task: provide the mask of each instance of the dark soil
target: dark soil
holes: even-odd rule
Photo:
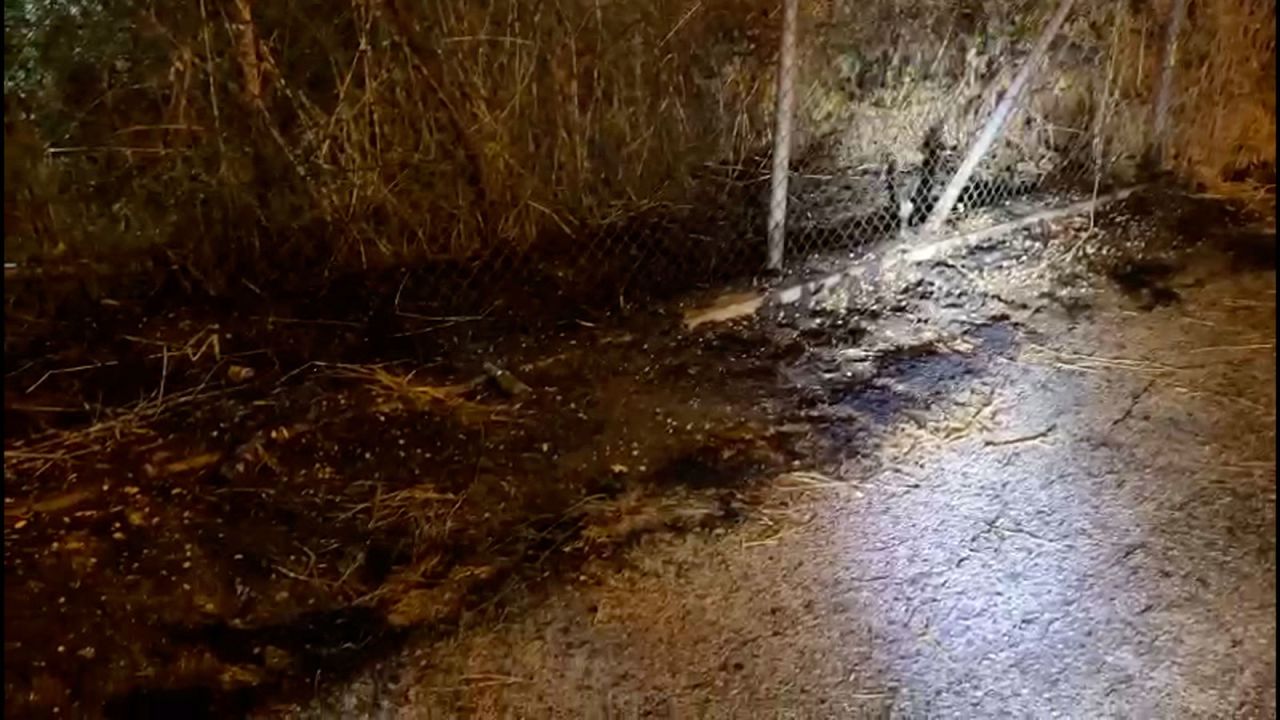
[[[833,292],[822,312],[796,311],[785,322],[802,329],[805,356],[780,365],[803,404],[787,422],[833,441],[830,456],[806,454],[804,465],[769,482],[759,510],[736,527],[650,538],[625,552],[626,564],[590,564],[552,587],[521,595],[497,613],[471,616],[448,640],[414,644],[353,682],[278,716],[297,717],[1026,717],[1275,717],[1275,271],[1229,272],[1229,254],[1201,246],[1164,258],[1176,270],[1159,281],[1180,294],[1177,304],[1148,308],[1104,274],[1079,272],[1080,243],[1125,253],[1094,258],[1132,266],[1144,260],[1124,248],[1129,238],[1164,246],[1155,217],[1136,218],[1131,237],[1080,216],[1050,227],[1048,240],[1016,233],[950,253],[943,259],[861,277],[848,292]],[[873,301],[904,307],[868,320]]]
[[[6,320],[5,704],[10,716],[236,717],[269,700],[309,695],[392,651],[410,634],[447,634],[465,612],[495,604],[512,585],[542,582],[653,530],[733,523],[750,511],[753,481],[821,452],[823,442],[854,446],[863,435],[849,413],[875,423],[927,406],[978,372],[967,358],[923,342],[879,353],[869,374],[854,373],[833,347],[858,347],[873,308],[854,309],[835,322],[753,322],[688,334],[666,307],[611,318],[615,305],[559,292],[578,270],[531,276],[520,292],[471,315],[443,315],[434,303],[441,275],[371,274],[331,280],[313,295],[265,299],[258,290],[196,303],[170,287],[138,300],[65,305],[52,316],[11,300]],[[1147,250],[1098,259],[1094,270],[1142,293],[1187,274],[1135,271],[1136,260],[1186,264],[1186,247],[1167,259]],[[1274,262],[1274,235],[1215,254],[1250,267]],[[989,355],[1005,352],[1011,331],[996,321],[974,327],[970,335]],[[506,370],[532,390],[513,394],[485,374],[485,362]],[[921,298],[945,296],[947,281],[940,275],[916,288]],[[1123,229],[1125,214],[1150,214],[1131,205],[1105,221]],[[777,418],[793,418],[822,432],[800,432]],[[632,295],[661,298],[671,286]]]
[[[598,316],[558,323],[534,321],[545,313],[439,318],[415,310],[403,283],[364,278],[335,283],[316,303],[227,301],[160,310],[164,303],[99,304],[91,314],[38,320],[11,311],[6,342],[6,710],[11,715],[236,717],[265,698],[310,692],[395,647],[408,630],[445,632],[461,611],[489,600],[506,583],[534,581],[576,557],[597,556],[640,531],[734,519],[737,491],[766,468],[786,464],[790,439],[763,428],[775,391],[777,354],[757,331],[711,337],[686,335],[662,312],[597,327]],[[483,373],[486,361],[509,371],[533,391],[512,397]],[[646,499],[684,491],[678,512],[656,508]]]

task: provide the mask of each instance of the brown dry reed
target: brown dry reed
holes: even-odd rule
[[[607,251],[646,241],[618,232],[628,217],[730,196],[702,191],[760,180],[768,146],[779,18],[777,2],[757,0],[558,0],[554,2],[358,0],[344,2],[213,0],[147,3],[7,3],[6,7],[5,260],[108,259],[119,264],[157,250],[196,284],[215,291],[240,278],[263,282],[293,276],[311,280],[330,271],[436,262],[472,269],[523,256],[547,239],[588,252]],[[1052,8],[1040,0],[993,2],[803,0],[797,157],[834,132],[844,133],[842,163],[914,147],[927,127],[942,120],[958,144],[981,122]],[[1151,112],[1171,0],[1147,3],[1081,2],[1001,148],[1052,149],[1097,130],[1091,152],[1111,165],[1139,158],[1150,143]],[[1192,0],[1179,54],[1172,163],[1190,178],[1220,183],[1244,166],[1274,165],[1274,5],[1260,0]]]

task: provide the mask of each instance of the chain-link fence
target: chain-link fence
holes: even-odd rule
[[[425,315],[566,301],[610,308],[661,295],[748,278],[768,267],[801,272],[808,258],[854,251],[922,227],[1043,35],[1048,39],[999,132],[953,197],[952,224],[990,223],[1016,200],[1041,206],[1131,183],[1158,126],[1174,136],[1197,120],[1186,84],[1164,82],[1175,43],[1197,38],[1196,57],[1219,58],[1214,46],[1270,11],[1254,0],[1233,25],[1208,9],[1180,24],[1185,0],[1130,3],[1076,2],[1046,35],[1062,0],[856,2],[852,0],[668,0],[640,5],[579,0],[546,12],[519,0],[442,3],[435,14],[406,2],[350,3],[323,28],[307,20],[320,9],[307,0],[258,7],[232,0],[223,13],[190,3],[161,3],[136,27],[121,14],[112,32],[78,38],[93,49],[64,58],[53,6],[33,4],[6,83],[6,259],[24,267],[160,246],[163,263],[185,270],[187,283],[268,294],[288,281],[352,277],[355,292],[374,294],[364,277],[387,273],[398,310]],[[1242,72],[1238,62],[1195,80],[1228,100],[1224,78]],[[1233,148],[1249,145],[1248,125],[1222,120]],[[1218,151],[1201,141],[1195,164]],[[1157,87],[1171,110],[1156,112]]]
[[[1105,193],[1136,180],[1141,161],[1152,145],[1153,88],[1167,52],[1160,14],[1143,15],[1126,6],[1035,0],[983,3],[968,9],[944,3],[888,3],[867,5],[844,0],[818,2],[795,0],[780,3],[768,18],[772,31],[755,39],[775,46],[750,52],[773,57],[769,73],[756,76],[753,106],[740,109],[758,138],[767,133],[771,146],[743,144],[735,157],[704,164],[695,180],[642,209],[630,207],[609,221],[581,227],[575,241],[559,249],[541,245],[515,253],[504,245],[481,267],[498,269],[493,279],[507,285],[518,267],[556,279],[555,292],[627,304],[627,298],[750,279],[767,269],[802,276],[809,265],[824,268],[881,240],[919,234],[930,219],[948,224],[931,232],[974,228]],[[974,143],[998,112],[1004,117],[987,149],[975,157],[967,179],[955,187],[945,215],[936,206]]]
[[[999,222],[1011,215],[1078,200],[1135,180],[1147,143],[1131,126],[1150,128],[1149,101],[1141,74],[1164,50],[1153,42],[1143,58],[1132,59],[1121,44],[1154,36],[1149,17],[1141,27],[1123,4],[1094,5],[1032,0],[1008,4],[978,20],[964,7],[885,8],[881,16],[846,1],[803,8],[796,32],[802,55],[792,79],[796,86],[795,130],[788,140],[796,145],[786,200],[786,257],[793,267],[812,255],[855,252],[877,241],[918,234],[928,225],[930,235],[952,230]],[[971,173],[952,186],[946,209],[937,205],[967,159]],[[985,130],[994,141],[974,154],[974,146]],[[1115,132],[1124,124],[1130,125],[1128,136]],[[1096,28],[1110,26],[1110,33],[1100,36]]]

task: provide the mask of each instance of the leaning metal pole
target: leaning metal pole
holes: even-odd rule
[[[774,135],[772,153],[771,192],[768,220],[768,253],[767,268],[771,270],[781,270],[784,256],[789,157],[792,137],[792,110],[794,95],[794,75],[798,0],[783,0],[783,24],[777,80]]]
[[[973,173],[1000,134],[1007,120],[1016,106],[1021,94],[1052,40],[1060,30],[1073,4],[1073,0],[1062,0],[1055,14],[1046,26],[1038,40],[981,132],[972,144],[965,158],[932,210],[923,227],[923,235],[933,235],[938,233]]]
[[[1151,153],[1158,167],[1163,167],[1166,158],[1168,127],[1168,114],[1172,96],[1177,53],[1177,43],[1185,14],[1186,0],[1174,0],[1172,14],[1169,23],[1161,76],[1156,103],[1153,132],[1153,145]]]

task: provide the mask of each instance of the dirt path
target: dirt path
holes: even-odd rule
[[[623,563],[589,563],[569,584],[523,595],[500,614],[475,615],[452,640],[425,642],[336,694],[321,695],[308,711],[312,716],[418,717],[1275,717],[1275,270],[1204,255],[1159,287],[1177,300],[1153,303],[1150,290],[1125,293],[1095,287],[1070,301],[1022,263],[983,275],[982,321],[974,326],[974,290],[948,294],[938,265],[904,316],[934,319],[915,326],[889,315],[857,345],[862,348],[895,331],[930,339],[947,350],[883,362],[870,383],[847,389],[861,358],[830,320],[823,358],[790,376],[796,391],[819,396],[806,420],[836,454],[797,465],[816,474],[783,475],[751,518],[733,528],[649,539],[629,551]],[[971,257],[953,267],[974,282],[992,260]]]

